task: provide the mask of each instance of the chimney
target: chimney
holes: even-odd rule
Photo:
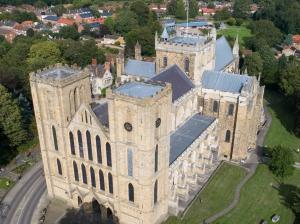
[[[110,62],[105,62],[104,66],[104,70],[107,71],[111,70],[110,69]]]

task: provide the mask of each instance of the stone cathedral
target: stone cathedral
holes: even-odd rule
[[[239,160],[247,158],[247,150],[256,147],[256,137],[263,120],[263,101],[264,87],[261,87],[257,78],[238,74],[238,39],[232,50],[224,36],[216,40],[216,33],[213,28],[209,35],[178,32],[171,37],[165,29],[160,37],[155,36],[156,62],[141,61],[141,45],[137,43],[135,51],[135,59],[125,60],[121,51],[116,61],[118,81],[116,86],[108,90],[105,98],[98,99],[91,94],[90,70],[59,64],[30,74],[30,82],[49,198],[59,198],[65,201],[71,206],[78,207],[85,202],[102,205],[101,216],[119,223],[130,224],[157,224],[163,222],[170,214],[177,215],[185,209],[203,186],[222,160]]]

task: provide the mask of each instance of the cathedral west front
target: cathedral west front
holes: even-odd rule
[[[170,214],[177,215],[185,210],[188,205],[201,189],[222,160],[233,160],[238,161],[246,158],[248,149],[256,147],[256,137],[263,120],[263,109],[262,105],[264,90],[256,77],[238,74],[238,43],[231,49],[224,37],[217,39],[214,29],[207,35],[175,33],[172,37],[164,31],[162,36],[155,38],[156,58],[155,62],[144,62],[139,54],[141,45],[137,44],[135,59],[126,60],[121,52],[116,61],[116,68],[119,82],[112,89],[108,89],[105,98],[98,99],[92,96],[90,73],[88,69],[58,64],[30,74],[30,82],[49,198],[61,198],[73,207],[79,207],[85,202],[96,202],[105,208],[98,212],[120,223],[143,224],[162,223]]]

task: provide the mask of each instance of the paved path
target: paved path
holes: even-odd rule
[[[42,174],[43,172],[42,167],[42,163],[40,162],[37,164],[23,176],[21,180],[17,182],[17,183],[9,192],[3,200],[1,204],[9,205],[9,209],[5,215],[5,217],[0,217],[0,223],[7,224],[31,224],[32,215],[42,195],[46,190],[46,186],[44,178]]]
[[[254,174],[259,163],[260,163],[260,159],[262,155],[262,151],[264,140],[264,139],[271,124],[272,120],[273,119],[265,107],[266,118],[267,120],[263,128],[260,132],[257,138],[257,147],[255,151],[250,155],[246,162],[243,166],[248,169],[248,173],[244,179],[240,182],[236,188],[233,201],[230,204],[230,205],[223,210],[217,213],[205,220],[205,223],[211,223],[230,212],[233,208],[235,208],[239,201],[240,197],[240,192],[242,188],[245,184]]]
[[[296,162],[294,166],[295,168],[300,169],[300,163]]]

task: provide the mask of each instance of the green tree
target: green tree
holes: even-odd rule
[[[225,9],[220,10],[216,11],[215,16],[214,14],[214,19],[218,21],[221,21],[229,19],[231,17],[231,13],[228,11],[229,10],[225,8]]]
[[[50,41],[44,41],[36,44],[33,44],[30,49],[29,56],[27,60],[29,67],[30,70],[33,71],[39,69],[40,69],[49,65],[52,65],[56,63],[61,62],[61,53],[56,42]]]
[[[198,2],[195,0],[190,0],[189,5],[189,16],[190,18],[194,18],[198,15],[199,11]]]
[[[167,14],[170,15],[176,15],[177,8],[177,4],[176,0],[172,0],[168,2],[167,7]]]
[[[62,16],[64,12],[65,13],[66,12],[66,8],[61,4],[57,5],[55,5],[52,10],[53,10],[54,13],[58,16]]]
[[[105,19],[104,24],[105,25],[106,25],[111,33],[114,33],[115,27],[115,22],[113,18],[111,17],[109,17]]]
[[[290,46],[291,45],[293,44],[293,35],[291,34],[289,34],[285,36],[284,44],[285,42],[285,44]]]
[[[260,53],[255,52],[250,55],[247,55],[245,58],[244,64],[243,66],[243,70],[247,69],[248,74],[254,76],[258,77],[259,75],[262,71],[263,66],[263,62],[259,54]]]
[[[21,111],[18,105],[11,95],[4,86],[0,84],[0,129],[3,133],[8,139],[9,141],[9,145],[13,147],[17,146],[24,142],[26,139],[27,141],[27,136],[26,132],[23,128],[21,113]]]
[[[295,162],[295,160],[293,152],[291,149],[281,146],[275,146],[271,151],[271,159],[269,163],[270,170],[278,177],[282,180],[287,177],[292,175],[294,170],[293,166]]]
[[[118,12],[118,13],[115,20],[115,31],[123,35],[134,29],[138,27],[138,23],[136,14],[129,10],[125,9]]]
[[[26,32],[26,36],[31,37],[35,36],[34,35],[34,30],[31,28],[29,28]]]
[[[234,1],[233,10],[233,15],[235,18],[239,18],[246,19],[249,15],[250,9],[250,5],[251,1],[249,0],[236,0]]]
[[[135,1],[131,4],[130,9],[133,12],[137,15],[137,19],[140,26],[143,26],[147,24],[149,17],[149,8],[145,3],[144,1],[138,0],[136,1]]]
[[[65,39],[69,39],[78,40],[80,36],[80,35],[77,30],[77,28],[74,24],[73,26],[65,26],[61,27],[60,31],[59,32],[59,36]]]
[[[35,7],[41,9],[47,7],[47,5],[44,1],[40,0],[39,0],[35,2],[34,5]]]
[[[177,1],[176,10],[176,18],[183,19],[185,19],[186,16],[185,7],[183,0],[179,0]]]
[[[267,46],[263,46],[259,51],[259,53],[263,61],[262,79],[265,84],[270,84],[268,85],[276,84],[279,82],[279,78],[277,75],[278,64],[276,59],[274,53],[271,48]]]

